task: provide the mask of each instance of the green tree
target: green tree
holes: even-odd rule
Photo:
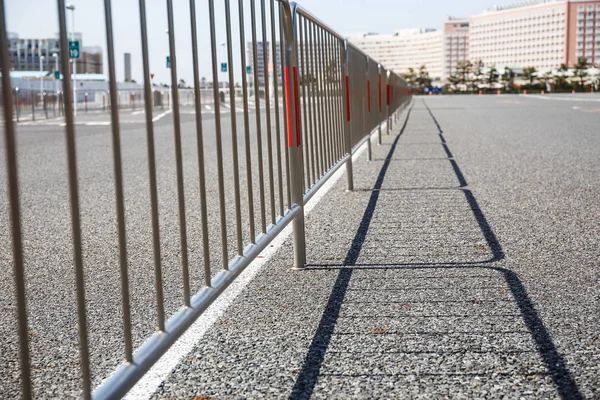
[[[529,81],[529,86],[533,86],[535,80],[537,76],[537,71],[535,67],[527,67],[523,69],[523,77],[527,80]]]
[[[468,86],[470,78],[471,73],[472,74],[473,69],[473,65],[470,61],[466,61],[458,64],[457,67],[457,72],[456,74],[458,78],[458,83],[464,85]]]
[[[505,90],[508,91],[513,89],[514,87],[514,79],[516,74],[515,73],[511,68],[507,67],[506,66],[504,71],[503,78],[503,79],[505,83]]]
[[[416,80],[417,76],[415,72],[414,68],[409,68],[407,73],[404,73],[403,76],[404,78],[410,86],[414,87],[416,83]]]
[[[579,79],[579,83],[583,88],[584,80],[588,75],[587,69],[589,68],[589,65],[586,57],[580,57],[577,62],[577,63],[574,68],[573,74]]]
[[[485,67],[485,65],[481,59],[473,64],[473,85],[478,88],[480,84],[483,80],[483,71]]]
[[[495,66],[491,66],[488,70],[487,79],[487,84],[488,82],[490,89],[496,83],[497,83],[499,79],[499,75]]]
[[[552,74],[549,70],[541,76],[538,76],[538,80],[544,85],[544,90],[546,90],[550,82],[553,79]]]
[[[562,63],[553,78],[553,79],[557,88],[565,88],[567,85],[567,81],[566,76],[569,69],[567,65],[568,64]]]
[[[419,68],[419,70],[417,78],[416,77],[416,82],[421,89],[432,86],[431,85],[431,81],[432,81],[427,70],[426,65],[422,64]]]

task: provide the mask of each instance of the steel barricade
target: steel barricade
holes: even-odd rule
[[[104,0],[109,83],[103,107],[110,109],[110,124],[121,308],[108,311],[121,314],[124,361],[115,372],[94,390],[91,369],[85,272],[75,125],[71,76],[64,74],[60,103],[64,109],[67,172],[78,332],[82,398],[109,399],[123,397],[151,367],[251,262],[291,223],[293,227],[294,268],[304,268],[306,261],[304,222],[304,205],[342,165],[346,167],[347,189],[353,190],[352,154],[366,141],[370,149],[372,132],[377,132],[380,144],[382,125],[389,133],[395,115],[409,102],[411,95],[403,79],[385,68],[305,9],[286,0],[237,0],[239,43],[246,44],[245,9],[250,11],[251,51],[255,67],[261,63],[265,96],[261,99],[259,75],[255,68],[253,75],[256,147],[251,136],[250,106],[245,47],[240,46],[239,68],[242,78],[240,116],[234,80],[234,44],[230,1],[224,0],[227,60],[230,67],[228,75],[228,101],[221,101],[214,0],[208,0],[212,69],[212,96],[200,80],[195,0],[189,1],[194,89],[178,88],[175,28],[172,0],[167,1],[171,88],[169,92],[157,92],[151,85],[145,0],[139,0],[143,78],[143,98],[125,91],[125,98],[117,88],[111,0]],[[128,256],[126,205],[119,108],[129,101],[128,107],[142,106],[145,114],[145,131],[152,246],[156,331],[136,350],[132,339],[132,296],[130,272],[133,261]],[[26,400],[34,397],[31,374],[24,253],[19,177],[14,115],[18,119],[19,99],[8,74],[2,74],[2,84],[8,192],[19,348],[21,394]],[[174,314],[167,315],[161,245],[157,175],[158,163],[153,114],[155,106],[164,107],[166,97],[171,108],[179,234],[182,303]],[[201,230],[201,245],[188,242],[183,160],[182,127],[180,109],[184,106],[194,107],[200,217],[195,227]],[[207,182],[203,122],[206,102],[214,108],[219,236],[209,229]],[[202,247],[203,287],[193,294],[190,282],[189,250]],[[4,0],[0,0],[0,70],[9,71],[8,41]],[[233,175],[233,207],[229,206],[225,185],[223,152],[230,150]],[[65,0],[57,0],[61,49],[68,49]],[[233,244],[227,234],[229,217],[233,219]],[[69,65],[69,52],[60,51],[62,65]],[[211,268],[216,257],[220,262],[220,271],[213,275]],[[245,171],[247,194],[245,204],[241,181]],[[211,240],[219,242],[219,251],[211,252]],[[239,144],[244,146],[243,159],[238,158]],[[262,59],[258,59],[258,46],[262,46]],[[252,182],[258,180],[258,197]],[[225,117],[229,119],[229,129],[223,123]],[[227,134],[231,135],[229,143],[223,140]],[[229,117],[220,111],[229,108]],[[270,75],[269,57],[274,67]],[[283,97],[279,103],[279,86]]]

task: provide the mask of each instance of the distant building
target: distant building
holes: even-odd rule
[[[27,39],[19,38],[18,34],[14,33],[8,33],[9,43],[8,50],[11,70],[18,71],[40,71],[40,64],[43,71],[50,73],[55,70],[55,59],[53,55],[57,54],[59,69],[62,74],[63,70],[60,64],[60,47],[58,34],[53,38],[39,38]],[[82,34],[75,32],[75,40],[79,41],[81,52],[80,58],[76,60],[77,73],[103,73],[103,60],[102,49],[96,46],[92,47],[83,47]]]
[[[258,81],[261,86],[265,84],[265,74],[264,63],[263,42],[257,42],[257,54],[258,62],[255,62],[253,54],[253,47],[252,42],[247,42],[246,46],[247,60],[247,65],[251,66],[253,71],[258,74]],[[273,67],[273,71],[277,71],[277,76],[281,78],[281,62],[280,45],[278,41],[276,44],[276,50],[277,56],[275,64]],[[270,42],[266,43],[268,49],[267,58],[267,65],[272,63],[272,46]],[[273,72],[269,72],[270,77]]]
[[[125,70],[124,82],[128,82],[132,80],[131,73],[131,54],[129,53],[124,53],[124,72]]]
[[[449,77],[455,74],[458,65],[469,60],[469,19],[449,17],[444,24],[443,53],[443,62],[441,80],[444,81]]]
[[[558,68],[563,62],[572,68],[580,57],[585,57],[589,64],[600,64],[600,0],[592,1],[537,0],[505,6],[496,6],[469,19],[469,56],[472,62],[481,60],[487,65],[505,65],[525,67],[534,67],[539,71],[547,71]]]
[[[425,65],[432,81],[440,80],[442,76],[442,42],[443,32],[433,29],[406,29],[397,31],[392,34],[383,34],[369,33],[349,36],[348,40],[384,66],[397,73],[407,73],[410,67],[416,70],[421,66]]]

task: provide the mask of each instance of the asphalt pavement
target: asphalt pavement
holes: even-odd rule
[[[600,278],[598,272],[600,225],[599,105],[589,101],[548,101],[530,96],[418,97],[380,146],[373,145],[373,162],[362,157],[355,165],[355,192],[345,192],[342,178],[306,217],[308,260],[306,271],[291,271],[291,242],[287,241],[157,389],[153,398],[545,398],[598,398],[600,394]],[[33,370],[36,398],[70,398],[80,393],[73,273],[64,138],[60,125],[21,125],[18,131]],[[77,139],[92,363],[95,386],[122,361],[120,293],[110,130],[106,125],[79,125]],[[155,330],[156,320],[144,114],[123,118],[142,122],[122,123],[123,157],[135,347]],[[181,305],[182,293],[176,182],[171,114],[166,114],[155,123],[166,313],[171,314]],[[198,191],[195,114],[182,114],[182,137],[192,291],[200,289],[203,280]],[[17,397],[18,373],[13,296],[1,297],[0,392],[7,398]],[[204,116],[212,273],[219,271],[221,260],[213,114]],[[229,257],[236,255],[231,150],[224,153]],[[0,244],[0,291],[13,294],[9,234],[3,229]],[[239,127],[242,205],[246,204],[243,130]],[[230,113],[223,117],[223,148],[231,149]],[[6,177],[1,174],[0,201],[6,210]],[[255,189],[255,223],[260,227],[259,196]],[[255,121],[251,115],[250,142],[256,149]],[[254,187],[258,185],[256,157],[252,158]],[[8,226],[7,213],[0,213],[0,225]],[[247,226],[247,207],[243,207],[244,222]]]

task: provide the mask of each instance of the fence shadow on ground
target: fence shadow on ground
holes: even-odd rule
[[[505,294],[515,308],[515,317],[528,328],[522,332],[533,340],[534,346],[530,350],[522,349],[518,351],[539,353],[540,367],[546,370],[537,374],[549,376],[561,398],[578,399],[582,397],[567,367],[518,275],[512,271],[492,264],[505,258],[502,247],[492,229],[471,190],[466,188],[467,182],[452,154],[443,135],[443,131],[431,110],[423,101],[426,109],[431,117],[439,132],[440,143],[445,152],[460,186],[450,190],[462,192],[492,256],[488,260],[439,262],[373,263],[357,263],[367,237],[367,233],[373,224],[373,218],[382,191],[393,190],[381,187],[400,138],[406,129],[413,107],[409,109],[403,125],[394,140],[372,189],[368,203],[344,261],[340,264],[317,264],[308,266],[308,271],[317,269],[340,270],[333,287],[326,306],[290,395],[291,399],[309,399],[312,395],[319,379],[323,376],[324,362],[334,335],[334,331],[339,329],[342,307],[350,290],[353,274],[374,270],[389,274],[404,271],[425,272],[432,271],[476,271],[476,275],[499,274],[507,289]],[[377,292],[382,290],[380,285],[373,289],[367,287],[369,294],[366,298],[373,301],[361,302],[360,306],[366,307],[370,303],[376,303]],[[346,378],[355,378],[359,376],[379,376],[374,371],[369,373],[345,374]],[[449,372],[433,373],[423,372],[418,376],[452,376]],[[472,334],[472,331],[437,332],[437,334]],[[391,287],[386,290],[400,291],[412,289],[404,287]],[[428,351],[403,352],[403,354],[428,354]],[[492,334],[505,335],[512,332],[495,330]],[[390,334],[384,329],[370,333],[383,334]],[[417,330],[410,333],[423,333]],[[407,188],[402,190],[420,190]],[[436,303],[426,299],[428,303]]]

